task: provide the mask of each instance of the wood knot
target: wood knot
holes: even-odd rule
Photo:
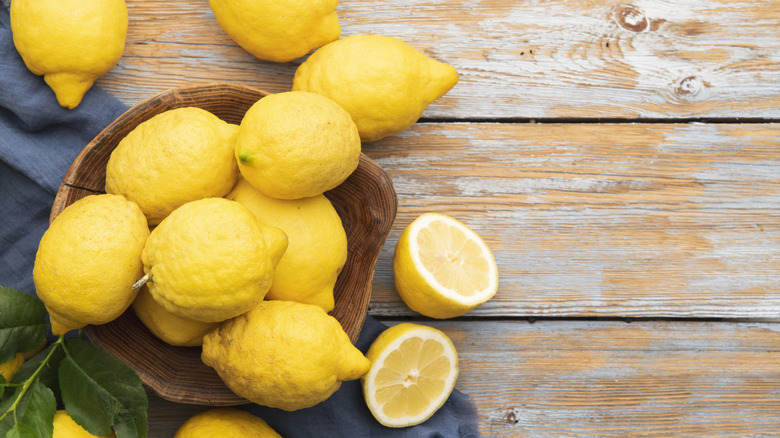
[[[675,92],[679,95],[684,96],[689,96],[697,94],[700,92],[703,86],[703,82],[702,79],[696,76],[688,76],[680,81]]]
[[[636,7],[632,5],[620,5],[616,7],[615,14],[615,20],[621,27],[634,32],[644,32],[649,26],[649,21],[641,11]]]

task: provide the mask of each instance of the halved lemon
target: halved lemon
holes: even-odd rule
[[[432,416],[446,401],[453,389],[458,376],[458,359],[457,352],[449,337],[441,331],[428,326],[410,323],[402,323],[387,329],[379,335],[365,355],[372,363],[370,370],[362,377],[363,392],[367,405],[374,416],[382,425],[395,428],[411,426],[422,423]]]
[[[463,223],[449,216],[438,213],[424,213],[413,221],[402,233],[396,246],[393,259],[394,276],[396,289],[403,300],[412,310],[429,317],[443,319],[462,315],[482,304],[494,296],[498,286],[498,270],[493,254],[481,237]]]

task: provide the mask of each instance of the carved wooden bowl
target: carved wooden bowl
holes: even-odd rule
[[[371,293],[374,269],[382,247],[396,215],[397,199],[391,180],[379,165],[361,153],[359,167],[344,183],[325,194],[331,201],[341,218],[347,234],[348,244],[347,260],[335,286],[335,308],[329,313],[340,322],[352,341],[356,341],[366,316]],[[156,338],[137,318],[131,308],[109,324],[88,327],[84,330],[91,341],[134,369],[149,388],[161,397],[175,402],[215,406],[227,406],[249,403],[228,389],[214,370],[202,363],[200,357],[201,349],[197,347],[173,347]],[[249,107],[268,93],[249,87],[226,82],[171,89],[140,102],[113,122],[82,150],[67,172],[56,196],[51,213],[50,221],[70,204],[88,195],[104,192],[106,166],[111,153],[121,139],[142,122],[164,111],[176,108],[192,106],[207,110],[230,123],[239,124]]]

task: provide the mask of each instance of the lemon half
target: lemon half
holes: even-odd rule
[[[449,216],[438,213],[425,213],[417,218],[404,230],[396,246],[393,261],[393,265],[396,289],[403,300],[412,310],[429,317],[443,319],[462,315],[482,304],[494,296],[498,286],[498,270],[493,254],[482,238],[465,224]]]
[[[448,336],[439,330],[427,326],[410,323],[401,323],[382,332],[372,344],[366,355],[372,364],[368,372],[362,379],[364,397],[371,412],[380,423],[388,427],[406,427],[422,423],[429,418],[444,404],[454,388],[459,373],[457,351]]]

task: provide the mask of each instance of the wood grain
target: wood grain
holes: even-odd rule
[[[499,291],[491,301],[467,314],[471,316],[639,317],[780,318],[780,125],[502,124],[450,124],[419,124],[401,135],[364,147],[364,152],[376,160],[392,177],[399,199],[399,214],[378,262],[370,313],[380,316],[415,315],[399,299],[392,280],[392,253],[401,230],[421,213],[434,210],[459,218],[478,232],[493,249],[499,268]]]
[[[643,118],[662,119],[685,118],[780,118],[780,2],[775,0],[752,1],[694,0],[671,2],[664,0],[638,0],[628,4],[622,0],[592,1],[537,0],[522,2],[499,0],[472,2],[437,0],[394,2],[352,0],[339,2],[338,9],[343,36],[372,33],[398,37],[432,57],[455,66],[460,74],[460,84],[426,110],[425,118]],[[124,55],[116,67],[97,83],[129,105],[171,87],[223,80],[245,84],[272,92],[289,91],[299,60],[284,64],[260,61],[241,49],[220,29],[206,1],[182,2],[127,0],[130,22]]]
[[[461,373],[456,388],[470,396],[478,411],[482,437],[617,437],[632,436],[672,438],[698,436],[721,437],[774,436],[780,426],[780,368],[776,365],[780,348],[780,332],[776,324],[691,322],[646,322],[540,321],[535,323],[503,321],[448,321],[429,324],[445,331],[452,339],[459,353]],[[170,437],[184,420],[204,408],[176,405],[152,397],[150,401],[150,437]]]

